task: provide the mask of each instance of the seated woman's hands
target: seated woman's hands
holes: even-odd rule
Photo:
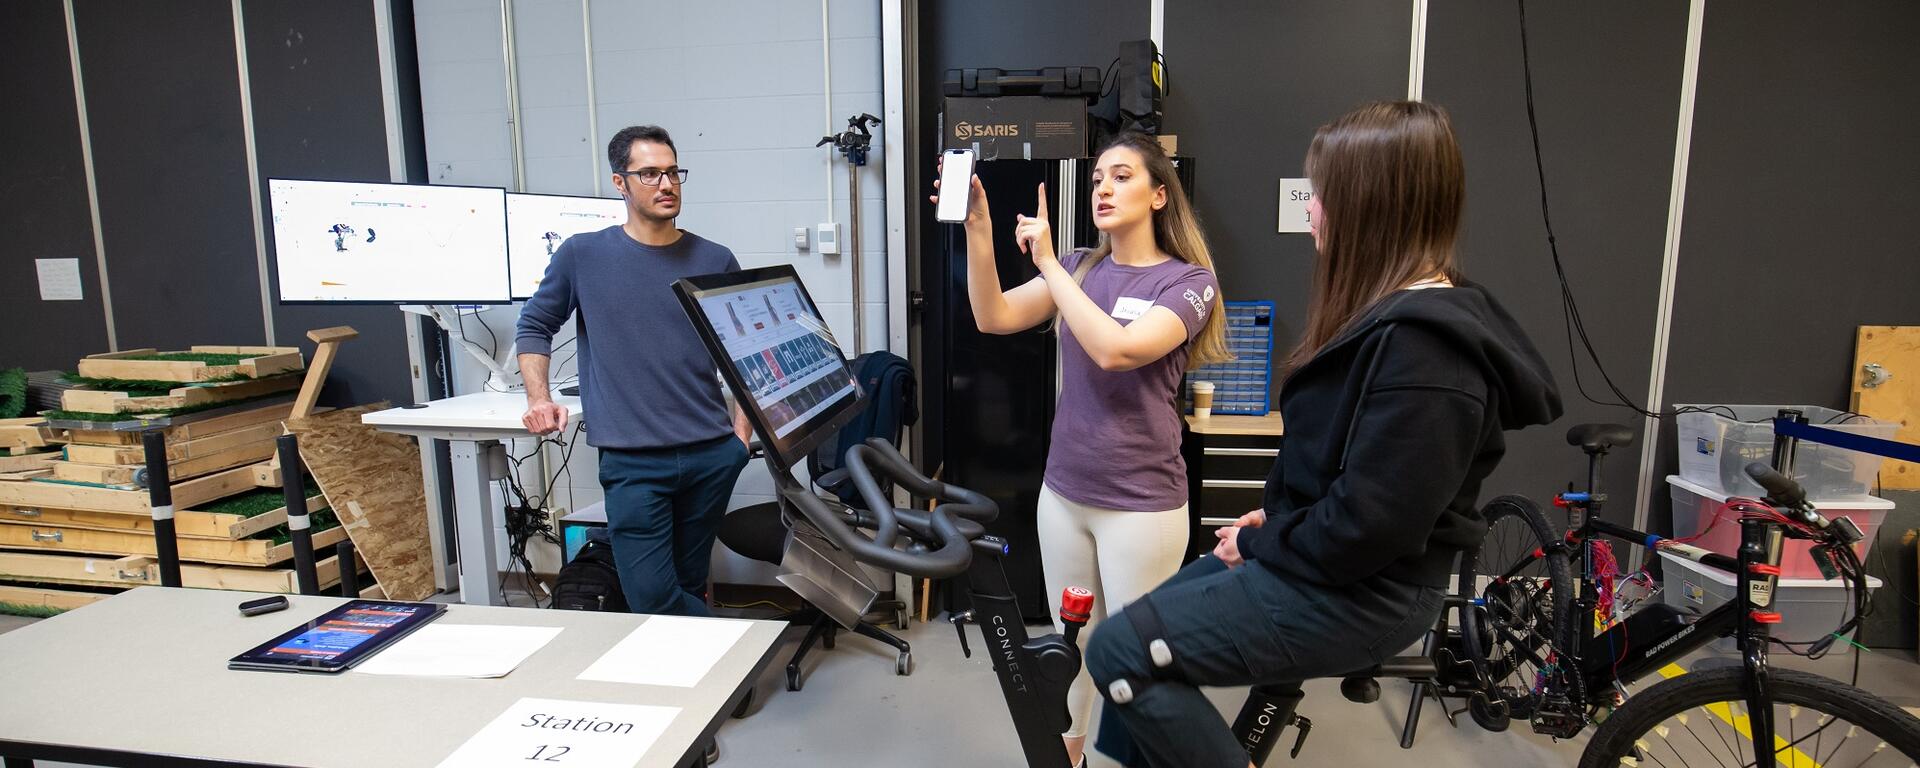
[[[1266,516],[1263,509],[1256,509],[1245,514],[1236,520],[1232,526],[1216,529],[1216,536],[1219,540],[1212,552],[1213,556],[1221,560],[1230,567],[1236,567],[1243,564],[1244,560],[1239,551],[1237,538],[1242,528],[1260,526],[1265,522]]]

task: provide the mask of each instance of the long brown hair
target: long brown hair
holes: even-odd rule
[[[1147,174],[1153,183],[1166,187],[1166,204],[1151,215],[1155,245],[1175,258],[1215,273],[1215,281],[1220,281],[1209,248],[1173,163],[1156,139],[1141,133],[1129,131],[1120,133],[1103,146],[1098,155],[1119,147],[1131,148],[1141,156]],[[1233,359],[1225,341],[1224,328],[1223,296],[1217,294],[1213,299],[1203,328],[1189,344],[1188,369]],[[1098,263],[1112,255],[1110,238],[1102,231],[1099,243],[1077,266],[1073,274],[1076,282],[1083,282],[1085,275]]]
[[[1455,247],[1463,210],[1465,187],[1463,160],[1447,113],[1443,108],[1423,102],[1399,101],[1364,105],[1319,128],[1306,157],[1306,171],[1321,206],[1321,245],[1314,272],[1306,330],[1287,360],[1288,371],[1297,370],[1381,299],[1423,278],[1461,279]]]

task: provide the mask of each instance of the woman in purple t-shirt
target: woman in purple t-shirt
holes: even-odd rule
[[[1115,138],[1101,152],[1090,180],[1095,225],[1103,235],[1098,247],[1056,258],[1043,184],[1036,216],[1018,216],[1015,241],[1031,256],[1041,275],[1005,292],[998,280],[988,203],[978,177],[974,177],[966,221],[969,300],[980,331],[995,334],[1019,333],[1057,316],[1060,337],[1062,381],[1036,523],[1051,607],[1057,617],[1062,589],[1075,585],[1091,588],[1097,597],[1089,628],[1177,572],[1188,542],[1186,470],[1180,452],[1178,389],[1187,367],[1227,359],[1219,288],[1207,246],[1170,159],[1152,137],[1130,132]],[[1063,736],[1071,759],[1079,762],[1095,692],[1084,669],[1069,691],[1072,726]]]

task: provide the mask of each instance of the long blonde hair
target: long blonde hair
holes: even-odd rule
[[[1153,182],[1166,188],[1167,204],[1151,214],[1155,245],[1178,260],[1209,270],[1219,280],[1209,248],[1173,163],[1155,138],[1130,131],[1121,133],[1101,148],[1100,154],[1119,147],[1131,148],[1141,156],[1148,176]],[[1222,290],[1213,298],[1205,324],[1200,332],[1189,344],[1188,369],[1233,359],[1225,340],[1225,323]],[[1113,246],[1104,231],[1097,246],[1077,264],[1073,277],[1081,283],[1094,266],[1111,255]]]
[[[1456,283],[1462,279],[1455,248],[1463,211],[1465,192],[1464,166],[1451,121],[1443,108],[1423,102],[1401,101],[1366,104],[1319,128],[1307,154],[1306,169],[1322,211],[1320,230],[1324,244],[1316,260],[1306,330],[1287,360],[1288,371],[1297,370],[1380,300],[1419,279],[1439,276]]]

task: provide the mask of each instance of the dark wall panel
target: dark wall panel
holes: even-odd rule
[[[1409,4],[1395,0],[1331,3],[1278,3],[1238,0],[1234,2],[1167,4],[1165,27],[1169,92],[1166,102],[1166,132],[1179,136],[1179,153],[1195,159],[1194,201],[1213,252],[1226,300],[1275,300],[1276,358],[1292,347],[1304,323],[1314,252],[1310,235],[1277,233],[1279,179],[1302,177],[1304,156],[1317,127],[1360,103],[1406,96],[1409,40],[1412,21]]]
[[[1920,63],[1912,54],[1911,31],[1920,27],[1920,6],[1908,3],[1805,4],[1773,1],[1710,5],[1705,22],[1667,384],[1668,402],[1799,404],[1844,408],[1848,405],[1857,325],[1920,325],[1920,249],[1913,244],[1914,197],[1907,190],[1920,175],[1920,146],[1913,142]],[[1864,636],[1868,644],[1912,647],[1912,570],[1883,566],[1869,569],[1899,589],[1881,589]],[[1659,477],[1674,471],[1675,452],[1663,446]],[[1873,557],[1904,564],[1898,552]],[[1668,447],[1674,440],[1670,426],[1662,437]],[[1881,550],[1899,541],[1882,537]]]
[[[247,0],[242,7],[251,93],[265,235],[270,255],[274,246],[266,198],[267,178],[286,178],[364,181],[387,181],[390,177],[374,15],[372,4],[317,4],[295,0]],[[384,306],[282,306],[276,302],[273,309],[278,344],[300,344],[310,357],[315,346],[304,336],[309,329],[351,324],[362,336],[345,346],[331,374],[322,402],[340,406],[382,400],[410,402],[411,394],[403,319],[396,308]]]
[[[0,173],[0,229],[8,244],[0,260],[0,306],[9,308],[0,330],[0,369],[19,366],[32,370],[71,370],[82,355],[106,351],[108,346],[91,221],[63,3],[58,0],[23,0],[0,4],[0,48],[6,64],[0,67],[0,102],[8,105],[9,118],[0,121],[0,145],[6,148],[6,170]],[[80,301],[40,301],[35,259],[72,258],[79,260],[84,299]]]
[[[1686,0],[1631,3],[1529,3],[1527,20],[1535,99],[1548,196],[1560,254],[1595,348],[1615,384],[1635,403],[1646,398],[1664,247],[1686,32]],[[1585,456],[1562,439],[1569,425],[1608,421],[1642,428],[1642,419],[1629,409],[1591,403],[1580,390],[1603,402],[1617,401],[1582,350],[1577,384],[1561,302],[1540,207],[1540,189],[1527,122],[1518,13],[1512,3],[1475,2],[1430,4],[1424,97],[1451,110],[1465,158],[1469,191],[1461,256],[1467,276],[1487,285],[1525,327],[1552,367],[1568,412],[1558,423],[1509,436],[1509,454],[1484,490],[1484,497],[1511,492],[1542,500],[1571,480],[1585,477]],[[1603,483],[1614,497],[1608,518],[1630,520],[1640,458],[1638,446],[1611,455]]]
[[[82,0],[75,3],[80,56],[86,92],[108,270],[114,290],[113,310],[121,347],[180,349],[192,344],[258,343],[264,340],[248,184],[231,3],[220,0],[180,0],[164,3],[124,3]]]

